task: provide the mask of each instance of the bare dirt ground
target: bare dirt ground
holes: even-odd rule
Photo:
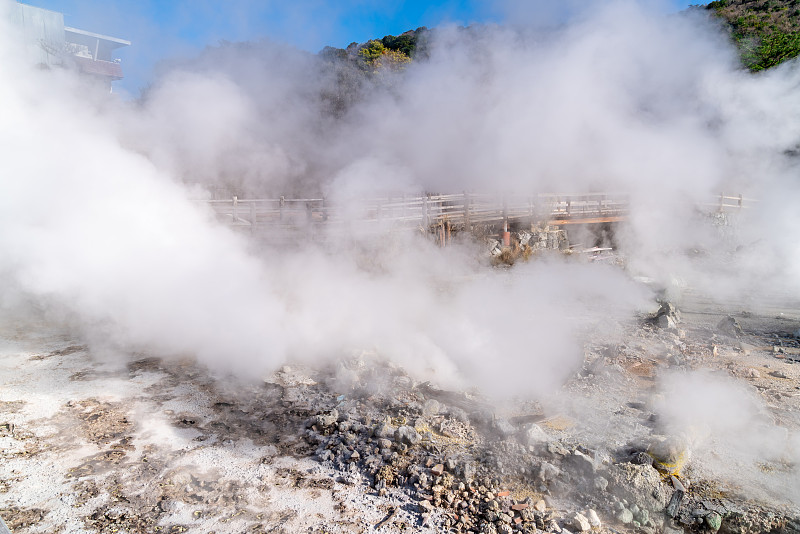
[[[317,369],[286,367],[267,380],[245,383],[215,377],[194,363],[133,354],[119,358],[91,351],[80,339],[54,326],[6,325],[0,335],[0,513],[13,533],[68,533],[447,532],[648,532],[713,531],[730,532],[800,532],[796,454],[777,452],[755,460],[756,477],[745,476],[747,459],[726,452],[725,445],[696,447],[690,436],[671,434],[664,422],[675,406],[664,376],[701,376],[694,389],[708,387],[703,377],[719,377],[746,392],[761,410],[749,417],[745,433],[773,429],[796,436],[800,426],[800,345],[792,335],[800,323],[790,310],[753,313],[736,306],[712,307],[696,298],[687,300],[679,323],[663,328],[645,318],[620,326],[613,334],[587,333],[584,361],[558,395],[494,405],[474,392],[445,391],[428,382],[416,382],[401,369],[369,353]],[[702,410],[703,406],[680,406],[678,411]]]

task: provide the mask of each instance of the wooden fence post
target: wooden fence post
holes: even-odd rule
[[[466,190],[464,193],[464,216],[465,232],[471,232],[470,209],[470,195]]]

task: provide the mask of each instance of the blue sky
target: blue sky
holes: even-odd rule
[[[64,13],[67,25],[132,41],[132,46],[118,52],[126,78],[114,86],[134,96],[151,80],[153,68],[159,60],[170,57],[193,54],[206,46],[215,44],[222,40],[235,41],[266,38],[287,43],[312,52],[317,52],[326,45],[345,47],[352,41],[363,42],[371,38],[398,33],[421,26],[434,27],[444,23],[503,22],[511,12],[523,6],[526,11],[550,12],[554,6],[559,9],[570,0],[455,0],[432,2],[417,0],[376,1],[357,0],[92,0],[24,0],[29,4]],[[690,2],[683,0],[659,0],[664,11],[675,11],[685,8]]]

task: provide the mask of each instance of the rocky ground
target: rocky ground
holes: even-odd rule
[[[584,361],[558,394],[546,399],[516,399],[497,406],[475,392],[449,391],[411,378],[400,368],[370,352],[316,369],[287,366],[268,379],[247,384],[215,377],[192,361],[161,360],[151,355],[126,355],[116,358],[96,353],[68,333],[50,327],[38,331],[6,324],[0,342],[0,513],[13,533],[79,533],[434,532],[510,533],[515,532],[800,532],[800,514],[790,485],[770,484],[770,477],[790,480],[799,473],[792,457],[771,456],[758,464],[761,478],[753,482],[704,468],[705,458],[727,461],[721,448],[706,456],[693,450],[691,438],[669,433],[661,413],[671,400],[659,387],[662,374],[706,369],[746,388],[763,407],[762,417],[773,427],[795,434],[800,428],[800,344],[791,334],[799,327],[798,317],[709,308],[688,301],[683,313],[666,304],[657,315],[620,326],[614,335],[587,335]]]

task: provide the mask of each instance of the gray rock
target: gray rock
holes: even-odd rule
[[[432,416],[437,415],[441,412],[441,404],[434,399],[429,399],[424,402],[423,408],[423,415],[428,417]]]
[[[674,491],[666,508],[666,515],[673,519],[677,515],[686,492],[684,485],[675,477],[673,475],[671,478],[674,489]]]
[[[599,517],[595,510],[589,509],[587,512],[586,516],[591,526],[597,528],[602,527],[601,522]]]
[[[395,437],[395,432],[393,428],[389,424],[385,422],[381,422],[376,425],[373,433],[375,437],[379,438],[390,439]]]
[[[649,522],[649,513],[647,509],[639,509],[635,511],[633,509],[632,511],[634,514],[634,520],[639,522],[640,524],[645,525]]]
[[[591,525],[588,519],[582,514],[578,513],[574,513],[569,519],[568,523],[575,531],[579,532],[583,532],[587,531],[591,529]]]
[[[464,463],[461,469],[461,473],[463,477],[467,482],[471,482],[475,478],[477,471],[476,466],[471,462],[464,462]]]
[[[677,330],[677,324],[681,321],[680,312],[672,303],[664,302],[656,313],[652,319],[655,325],[662,329]]]
[[[629,509],[623,508],[616,516],[618,520],[624,524],[629,524],[633,522],[634,518],[633,513]]]
[[[396,430],[395,435],[396,440],[402,443],[405,443],[412,446],[417,444],[421,440],[420,436],[417,431],[412,426],[402,425]]]
[[[493,427],[503,438],[507,438],[511,436],[516,432],[516,428],[506,419],[499,418],[494,421]]]
[[[677,328],[677,324],[674,319],[668,315],[659,315],[656,320],[656,324],[659,328],[672,330]]]
[[[614,494],[620,499],[627,500],[631,505],[635,504],[639,507],[654,511],[660,511],[664,510],[672,493],[661,483],[661,478],[657,470],[650,466],[627,463],[621,463],[610,466],[605,474],[609,479]]]
[[[722,319],[717,325],[717,330],[723,333],[728,335],[737,337],[743,333],[742,327],[736,318],[731,315],[729,315]]]
[[[578,450],[574,450],[572,454],[566,460],[571,467],[576,470],[583,473],[592,473],[595,469],[594,461],[586,455]]]
[[[551,438],[536,424],[530,424],[525,431],[523,436],[523,440],[526,445],[535,445],[535,444],[548,442]]]
[[[713,531],[717,531],[720,529],[722,522],[722,516],[716,512],[712,512],[705,516],[705,522],[709,529]]]
[[[335,409],[328,414],[318,414],[316,417],[316,422],[317,426],[324,428],[330,427],[334,425],[338,422],[338,411]]]
[[[546,483],[552,481],[556,479],[560,476],[561,472],[559,468],[554,465],[547,462],[542,462],[538,469],[536,473],[536,478],[538,482],[542,483]]]

